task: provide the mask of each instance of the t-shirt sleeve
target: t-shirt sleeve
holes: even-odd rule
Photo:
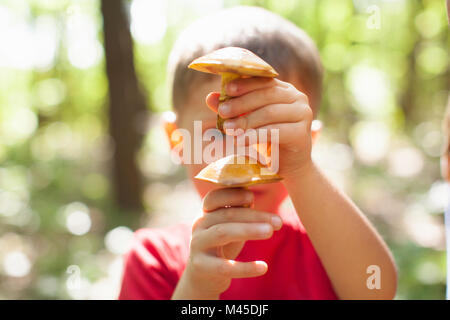
[[[164,229],[142,229],[135,232],[132,245],[130,251],[124,256],[124,269],[119,297],[120,300],[169,300],[171,297],[185,266],[189,251],[190,229],[184,225],[178,225],[173,227]]]

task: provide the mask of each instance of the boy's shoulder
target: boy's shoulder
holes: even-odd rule
[[[135,231],[129,254],[152,256],[162,261],[169,259],[182,259],[188,253],[191,234],[191,226],[187,224],[176,224],[171,226],[160,228],[142,228]]]
[[[191,232],[191,226],[184,224],[177,224],[172,226],[163,228],[145,228],[137,230],[134,234],[130,250],[124,257],[125,267],[122,278],[122,284],[119,299],[169,299],[185,267],[189,254],[189,247]]]

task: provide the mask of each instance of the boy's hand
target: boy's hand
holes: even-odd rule
[[[270,137],[270,129],[279,129],[279,173],[286,178],[311,163],[311,125],[313,118],[313,113],[309,105],[307,96],[298,90],[292,84],[271,78],[252,77],[245,79],[239,79],[229,82],[226,88],[226,95],[234,97],[219,105],[219,93],[210,93],[206,99],[207,105],[224,119],[224,130],[231,129],[257,129],[267,129]]]
[[[194,223],[190,249],[190,254],[187,265],[174,294],[173,299],[217,299],[229,286],[232,278],[245,278],[261,276],[267,271],[267,265],[264,261],[242,262],[234,261],[242,249],[245,241],[267,239],[271,237],[274,230],[279,230],[283,224],[280,217],[274,214],[254,210],[249,208],[253,202],[253,195],[251,191],[239,188],[215,189],[207,194],[204,200],[203,208],[205,213]]]

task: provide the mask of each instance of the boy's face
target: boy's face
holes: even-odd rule
[[[210,92],[215,92],[220,91],[220,77],[218,76],[212,81],[195,86],[195,90],[191,90],[188,101],[184,103],[177,115],[177,127],[187,129],[190,133],[194,138],[194,121],[202,121],[202,133],[207,130],[216,128],[216,114],[206,106],[205,99]],[[288,194],[282,182],[277,183],[263,184],[249,187],[254,193],[255,204],[254,209],[269,212],[276,212],[280,204]],[[187,169],[188,175],[193,182],[199,194],[202,198],[210,191],[221,187],[208,182],[198,180],[194,178],[200,170],[207,166],[206,162],[201,164],[184,164]],[[302,92],[302,87],[294,81],[290,82]],[[193,141],[191,141],[191,154],[193,158],[194,150]],[[209,142],[203,142],[204,149]]]

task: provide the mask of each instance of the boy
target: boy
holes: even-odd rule
[[[317,114],[321,95],[322,69],[317,49],[310,38],[297,27],[284,19],[261,8],[247,7],[236,7],[200,20],[191,26],[181,35],[172,52],[169,65],[172,76],[172,95],[174,108],[177,113],[177,126],[193,132],[193,120],[202,120],[203,130],[215,127],[216,111],[225,119],[224,128],[271,128],[279,130],[279,173],[284,179],[281,183],[253,186],[248,189],[236,188],[221,188],[192,178],[207,164],[185,164],[189,175],[203,201],[204,214],[190,226],[178,225],[166,229],[137,231],[133,247],[127,256],[120,299],[386,299],[393,299],[396,289],[396,269],[389,250],[365,217],[349,199],[333,186],[311,160],[311,146],[319,130],[311,128],[313,117]],[[219,48],[233,46],[249,49],[271,65],[280,73],[279,79],[248,78],[231,81],[227,87],[227,95],[234,97],[219,106],[220,77],[189,70],[186,66],[194,59]],[[376,289],[369,285],[367,269],[375,266],[380,272]],[[289,195],[297,212],[282,211],[279,205]],[[204,107],[205,95],[207,104],[214,112]]]

